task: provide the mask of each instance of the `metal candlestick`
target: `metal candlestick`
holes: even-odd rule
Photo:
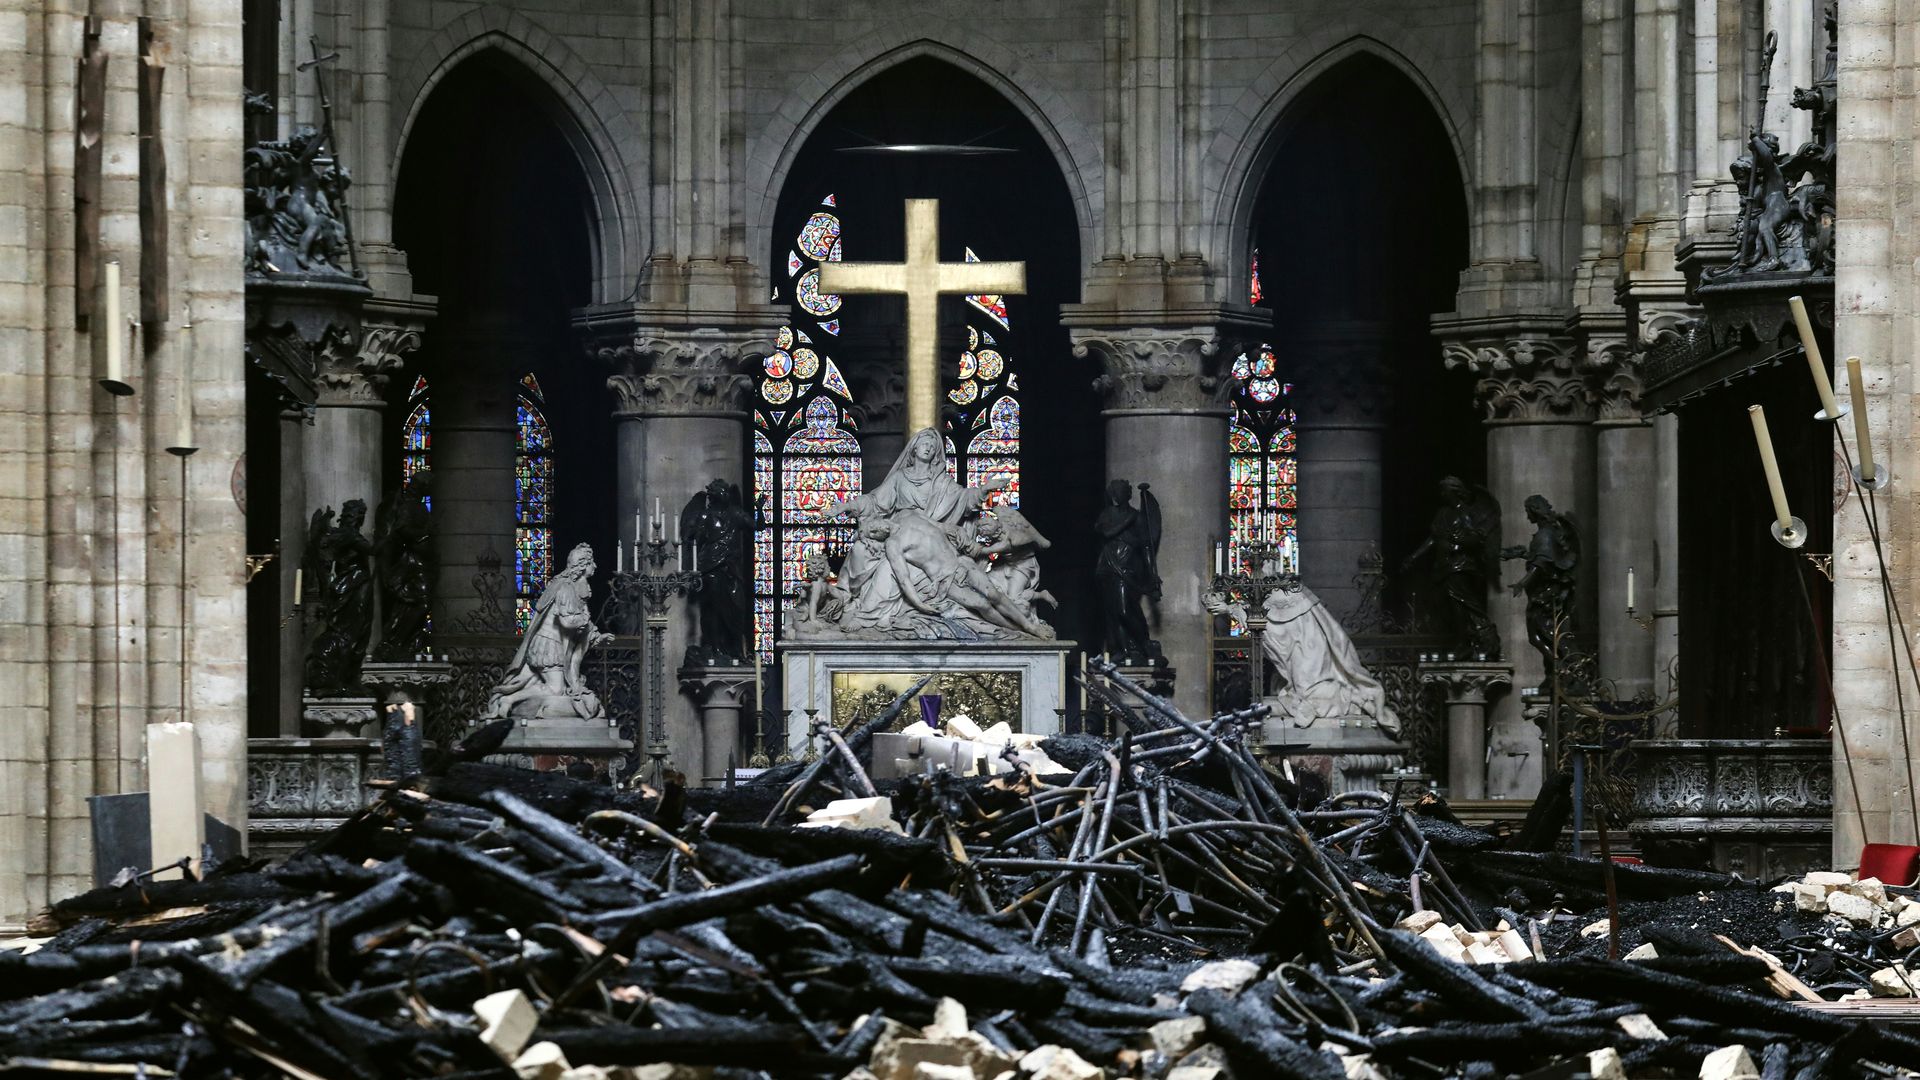
[[[1806,544],[1808,537],[1808,528],[1804,520],[1797,516],[1792,516],[1787,527],[1783,529],[1778,519],[1770,523],[1769,530],[1773,538],[1782,546],[1789,549],[1798,549]]]
[[[804,710],[808,720],[808,747],[803,760],[809,764],[819,760],[820,754],[816,743],[817,721],[819,710],[815,708],[808,708]]]
[[[676,597],[687,596],[701,588],[701,577],[698,571],[663,569],[670,561],[684,566],[684,550],[656,530],[653,539],[635,545],[634,570],[614,573],[608,603],[619,616],[637,611],[643,630],[642,668],[646,690],[645,713],[647,720],[646,747],[655,786],[664,784],[669,747],[665,725],[666,680],[665,642],[672,602]]]
[[[1284,555],[1283,546],[1262,541],[1242,545],[1241,567],[1214,576],[1210,587],[1215,593],[1227,597],[1237,597],[1246,602],[1246,627],[1248,642],[1250,704],[1257,704],[1264,693],[1264,658],[1262,640],[1267,625],[1266,601],[1276,591],[1299,586],[1297,576],[1277,571]]]

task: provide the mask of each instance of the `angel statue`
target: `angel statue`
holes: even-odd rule
[[[972,537],[962,549],[974,558],[991,560],[987,575],[999,590],[1014,600],[1021,608],[1026,619],[1039,622],[1035,606],[1040,599],[1057,608],[1057,602],[1053,595],[1037,586],[1040,572],[1036,551],[1051,547],[1050,542],[1015,508],[1003,506],[980,518],[972,525]]]
[[[739,486],[717,478],[691,498],[681,513],[681,530],[687,542],[693,546],[701,584],[694,597],[700,616],[699,646],[689,650],[689,662],[721,663],[744,660],[751,600],[748,549],[756,515],[745,506]]]
[[[336,524],[332,508],[317,509],[311,520],[303,566],[320,631],[311,638],[305,664],[306,688],[316,696],[345,696],[356,692],[374,617],[374,580],[370,565],[372,546],[362,531],[366,516],[366,502],[355,499],[342,504]]]
[[[1444,597],[1445,632],[1465,644],[1470,652],[1495,660],[1499,655],[1499,636],[1487,613],[1487,586],[1497,564],[1500,506],[1488,490],[1448,475],[1439,484],[1441,504],[1432,518],[1428,537],[1405,559],[1400,571],[1410,573],[1423,559],[1427,561],[1428,576]]]
[[[1106,503],[1093,524],[1101,544],[1094,572],[1100,589],[1104,627],[1103,645],[1108,655],[1146,660],[1162,655],[1159,643],[1150,638],[1143,600],[1160,598],[1161,581],[1157,571],[1157,556],[1162,533],[1160,506],[1146,483],[1138,485],[1142,505],[1137,509],[1131,505],[1132,485],[1120,478],[1108,482]]]
[[[373,651],[376,659],[385,662],[406,662],[430,651],[430,612],[436,563],[428,502],[431,496],[431,473],[424,469],[409,479],[402,491],[396,491],[380,511],[374,545],[378,554],[384,623],[380,640]]]
[[[1501,559],[1523,559],[1527,571],[1509,587],[1512,595],[1527,597],[1526,624],[1529,643],[1541,654],[1545,675],[1540,689],[1545,693],[1553,684],[1556,671],[1556,654],[1569,659],[1570,645],[1565,639],[1573,609],[1581,554],[1579,537],[1571,517],[1555,510],[1545,497],[1537,494],[1525,499],[1525,513],[1536,530],[1528,545],[1514,545],[1501,549]]]
[[[583,542],[570,551],[564,568],[548,584],[534,605],[532,618],[507,669],[507,676],[494,690],[481,720],[520,717],[605,719],[605,708],[583,679],[582,666],[588,649],[611,642],[614,635],[600,631],[590,619],[591,577],[597,569],[591,547]]]

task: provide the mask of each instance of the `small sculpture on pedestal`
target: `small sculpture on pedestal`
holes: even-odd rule
[[[1537,528],[1529,544],[1508,546],[1501,551],[1501,559],[1523,559],[1527,570],[1510,588],[1512,595],[1527,597],[1526,622],[1529,643],[1541,654],[1545,673],[1541,691],[1550,690],[1556,673],[1556,656],[1566,656],[1565,641],[1573,609],[1580,555],[1579,537],[1570,516],[1555,511],[1545,496],[1529,495],[1524,504],[1528,520]]]
[[[374,583],[370,568],[371,544],[362,532],[367,508],[362,500],[349,500],[340,509],[337,524],[331,507],[316,510],[310,523],[304,568],[320,631],[312,637],[305,662],[305,682],[310,692],[321,697],[349,695],[357,689],[374,618]]]
[[[751,598],[747,553],[754,524],[754,514],[745,506],[738,486],[718,478],[694,495],[683,510],[680,527],[685,542],[693,548],[701,583],[694,598],[700,617],[699,644],[689,649],[688,665],[738,663],[745,660]]]
[[[1267,594],[1263,607],[1264,623],[1260,630],[1265,673],[1277,675],[1282,685],[1273,696],[1275,716],[1300,729],[1331,720],[1352,726],[1373,725],[1396,737],[1401,725],[1387,698],[1385,688],[1364,665],[1349,635],[1316,594],[1294,577],[1290,578]],[[1209,612],[1229,615],[1243,626],[1253,626],[1245,606],[1214,589],[1202,597]],[[1266,696],[1266,688],[1259,687],[1255,698]]]
[[[1149,659],[1161,656],[1160,644],[1150,638],[1143,600],[1160,597],[1161,581],[1157,571],[1157,556],[1162,532],[1160,506],[1146,483],[1140,484],[1141,506],[1137,509],[1131,505],[1132,484],[1117,478],[1107,485],[1107,503],[1095,520],[1094,527],[1101,544],[1094,573],[1100,589],[1104,629],[1103,648],[1112,657]]]
[[[507,669],[507,677],[494,690],[482,719],[513,717],[573,718],[604,721],[607,712],[598,697],[588,688],[581,672],[587,650],[612,641],[614,635],[600,631],[590,619],[591,578],[597,568],[591,547],[583,542],[570,552],[564,569],[553,578],[534,604],[531,620]]]
[[[348,276],[349,242],[346,221],[346,193],[352,181],[346,168],[327,152],[328,140],[324,133],[303,125],[286,140],[262,142],[246,149],[244,161],[246,246],[246,271],[251,275],[303,273]]]
[[[416,473],[383,510],[376,533],[375,550],[379,557],[381,593],[385,616],[381,638],[374,650],[374,659],[383,662],[407,662],[430,652],[429,620],[435,564],[434,547],[427,501],[431,493],[430,471]]]
[[[1469,653],[1490,659],[1500,656],[1498,632],[1487,615],[1487,588],[1497,566],[1500,505],[1484,487],[1470,486],[1455,476],[1444,477],[1439,484],[1441,503],[1430,524],[1429,536],[1404,560],[1401,573],[1409,573],[1425,558],[1430,578],[1442,594],[1445,632],[1463,642]]]

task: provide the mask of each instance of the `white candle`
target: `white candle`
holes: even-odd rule
[[[1629,567],[1627,574],[1626,599],[1626,606],[1629,613],[1635,609],[1635,568]]]
[[[1223,575],[1225,568],[1225,544],[1222,542],[1215,545],[1214,560],[1214,571],[1216,575]]]
[[[616,573],[624,573],[624,547],[616,541]]]
[[[664,519],[662,508],[662,501],[660,497],[656,496],[654,512],[654,527],[657,532],[660,528]]]
[[[1058,654],[1059,699],[1061,703],[1061,709],[1064,714],[1067,700],[1066,654],[1064,650]]]
[[[1861,360],[1857,357],[1850,357],[1846,361],[1860,474],[1864,481],[1871,483],[1876,479],[1877,473],[1871,442],[1867,414]]]
[[[106,377],[109,382],[118,383],[123,382],[122,373],[123,364],[120,319],[120,264],[117,260],[107,262],[105,268],[105,302],[104,329],[107,336],[106,353]]]
[[[698,549],[696,545],[693,548],[692,567],[693,571],[698,572],[699,568],[698,561]]]
[[[672,524],[672,530],[673,542],[677,545],[681,543],[680,520],[676,518]]]
[[[296,607],[301,606],[303,594],[303,569],[297,567],[294,578],[293,605]]]
[[[1794,295],[1788,301],[1804,350],[1821,404],[1827,419],[1834,420],[1840,415],[1829,377],[1802,298]]]
[[[642,539],[642,511],[636,507],[634,514],[634,535],[633,540],[636,545],[640,543]]]
[[[808,699],[808,711],[814,711],[817,707],[816,696],[817,664],[817,653],[809,653]]]
[[[181,380],[179,392],[176,445],[181,448],[192,448],[192,386],[191,382],[192,346],[192,326],[190,304],[186,309],[182,327],[183,335],[181,355]]]
[[[676,538],[677,569],[683,573],[686,569],[686,548],[678,543]]]
[[[1750,416],[1778,526],[1784,531],[1791,529],[1792,519],[1763,408],[1758,404],[1750,406]]]

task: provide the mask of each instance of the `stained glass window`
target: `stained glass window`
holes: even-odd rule
[[[1274,351],[1266,345],[1237,357],[1232,368],[1235,379],[1229,437],[1229,508],[1228,557],[1231,570],[1246,569],[1245,550],[1254,543],[1281,547],[1280,567],[1283,572],[1299,573],[1297,503],[1296,416],[1290,402],[1292,386],[1277,379]]]
[[[774,297],[790,296],[790,324],[779,329],[775,351],[763,362],[753,429],[753,492],[761,523],[754,535],[754,640],[763,660],[770,662],[782,604],[799,596],[805,585],[805,560],[816,551],[838,552],[851,536],[850,524],[826,520],[827,509],[862,490],[861,456],[853,416],[846,408],[853,400],[852,389],[829,351],[841,328],[841,298],[818,290],[820,264],[843,258],[842,224],[833,195],[827,195],[811,210],[794,235],[785,259],[786,288],[775,288]]]
[[[516,620],[523,633],[530,622],[533,602],[552,574],[552,501],[553,479],[552,433],[542,408],[542,400],[537,382],[530,373],[521,380],[516,412],[515,508],[516,512],[515,555]]]
[[[402,486],[410,485],[415,475],[430,468],[431,446],[431,414],[427,382],[424,376],[418,376],[407,399],[407,412],[402,431]],[[431,496],[423,500],[431,511]]]
[[[1009,488],[990,497],[987,506],[1020,506],[1020,418],[1016,375],[1004,339],[1011,326],[1003,296],[966,296],[967,304],[986,319],[969,321],[967,346],[958,359],[957,384],[946,394],[956,409],[948,413],[949,459],[968,486],[980,486],[994,479],[1008,480]],[[981,261],[971,248],[963,250],[967,262]],[[955,443],[964,448],[964,453],[955,453]]]

